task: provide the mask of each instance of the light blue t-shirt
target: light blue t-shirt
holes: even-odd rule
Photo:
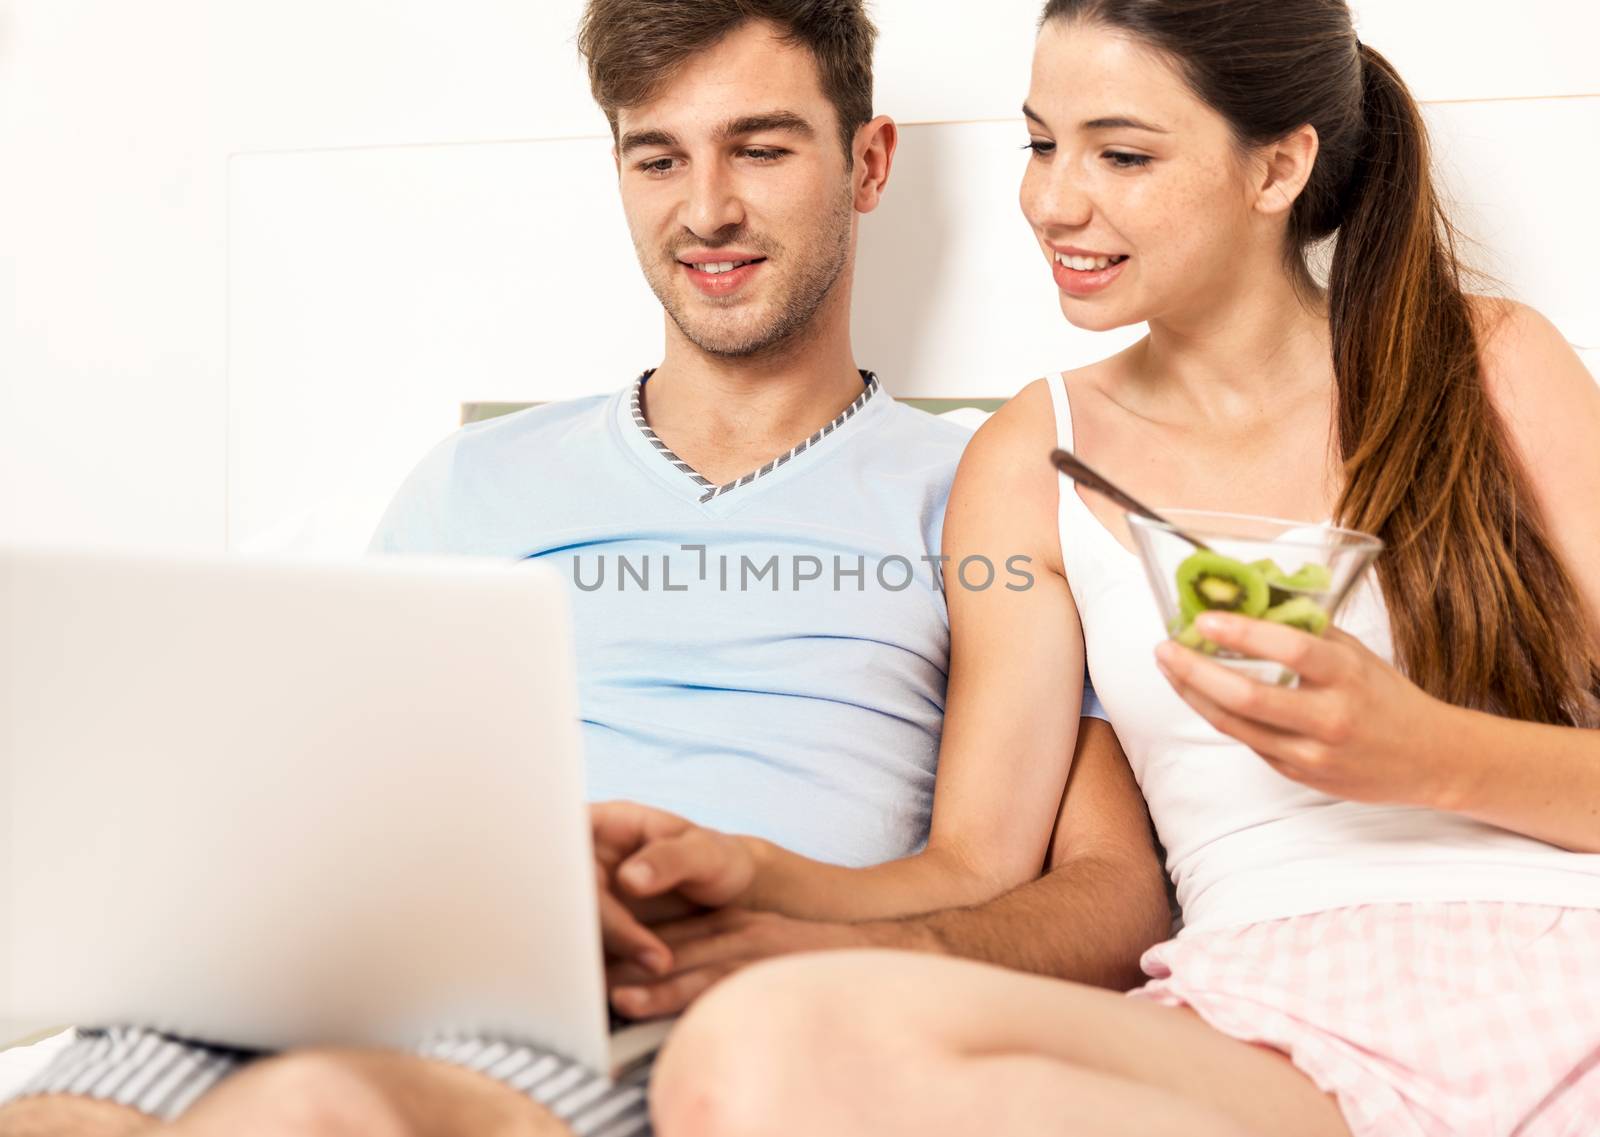
[[[636,418],[634,391],[543,406],[462,428],[426,456],[393,500],[372,542],[375,551],[539,559],[560,569],[571,587],[590,799],[643,801],[724,830],[755,834],[806,855],[851,866],[906,856],[924,845],[929,823],[948,672],[948,620],[937,561],[943,512],[968,430],[896,403],[872,383],[853,414],[787,461],[714,497]],[[1020,586],[1029,567],[996,565],[992,587]],[[964,580],[982,585],[982,566],[970,566]]]

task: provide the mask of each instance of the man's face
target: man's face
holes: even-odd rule
[[[840,140],[836,113],[822,91],[816,62],[806,48],[784,44],[767,24],[751,21],[690,61],[651,102],[619,112],[617,153],[622,200],[640,262],[651,288],[685,337],[707,353],[729,358],[755,356],[784,344],[808,324],[841,279],[850,260],[855,212],[851,174]]]

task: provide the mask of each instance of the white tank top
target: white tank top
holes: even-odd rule
[[[1063,562],[1083,626],[1090,677],[1130,760],[1167,857],[1186,928],[1196,929],[1241,925],[1359,904],[1435,901],[1498,901],[1600,909],[1600,855],[1578,854],[1455,814],[1412,807],[1361,804],[1331,797],[1281,776],[1247,747],[1215,730],[1179,698],[1155,667],[1153,650],[1166,635],[1140,561],[1090,511],[1071,482],[1061,479],[1058,522]],[[1373,573],[1339,616],[1339,625],[1388,661],[1393,659],[1388,614]],[[1057,377],[1049,381],[1060,447],[1072,449],[1073,434],[1065,381]],[[1537,754],[1513,754],[1506,761],[1538,761]]]

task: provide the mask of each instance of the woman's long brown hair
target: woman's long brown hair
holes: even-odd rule
[[[1314,171],[1290,218],[1291,267],[1302,274],[1311,245],[1335,236],[1328,291],[1336,393],[1336,432],[1346,478],[1336,513],[1340,524],[1382,537],[1387,547],[1376,568],[1391,615],[1397,663],[1419,687],[1446,701],[1536,722],[1600,726],[1600,665],[1584,604],[1556,551],[1534,493],[1484,384],[1479,344],[1489,325],[1464,292],[1453,232],[1434,190],[1427,134],[1418,106],[1400,76],[1380,53],[1358,42],[1345,0],[1049,0],[1043,18],[1092,22],[1137,38],[1173,58],[1197,95],[1226,118],[1244,147],[1274,143],[1307,123],[1318,131],[1320,150]]]

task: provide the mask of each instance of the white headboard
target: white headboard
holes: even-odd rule
[[[659,357],[661,313],[640,276],[618,203],[608,139],[372,148],[240,156],[230,176],[230,518],[233,541],[324,545],[333,531],[365,532],[410,464],[455,424],[463,401],[549,401],[615,389]],[[1020,127],[1009,122],[906,126],[887,200],[863,222],[855,308],[856,354],[899,396],[1008,396],[1040,373],[1089,362],[1130,342],[1139,329],[1094,336],[1069,327],[1016,204]],[[1481,244],[1469,252],[1511,293],[1545,310],[1576,344],[1600,348],[1600,227],[1588,219],[1593,185],[1551,176],[1545,162],[1507,158],[1539,153],[1535,138],[1600,138],[1600,99],[1441,105],[1429,109],[1440,165],[1465,230]]]
[[[283,526],[323,528],[345,547],[420,448],[453,422],[451,407],[470,398],[539,398],[607,386],[655,353],[634,268],[606,268],[605,292],[557,322],[527,312],[545,289],[527,265],[576,230],[625,253],[603,159],[605,123],[591,102],[572,38],[583,0],[161,0],[0,0],[0,168],[25,175],[0,179],[0,244],[9,258],[17,318],[0,347],[0,537],[217,549]],[[1084,350],[1052,314],[1049,289],[955,268],[1007,263],[1027,244],[1014,205],[1022,101],[1039,0],[870,0],[878,27],[877,104],[907,127],[901,165],[884,210],[866,223],[860,353],[900,392],[1007,392],[1041,369],[1069,364]],[[1583,0],[1522,0],[1511,17],[1501,0],[1354,0],[1362,36],[1392,58],[1467,158],[1460,187],[1481,201],[1477,223],[1510,258],[1503,276],[1553,313],[1574,340],[1595,348],[1594,226],[1585,200],[1600,180],[1595,124],[1600,5]],[[586,366],[557,369],[567,331],[583,331]],[[513,178],[498,191],[474,174]],[[541,193],[566,211],[538,211]]]

